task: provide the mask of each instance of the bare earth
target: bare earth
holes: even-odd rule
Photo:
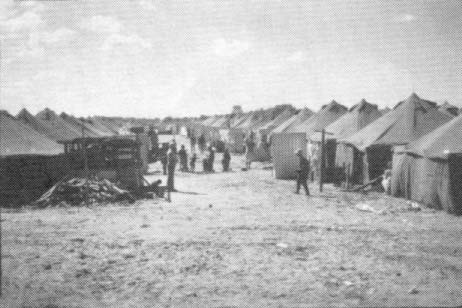
[[[233,157],[233,172],[209,174],[179,174],[176,183],[180,193],[172,194],[172,204],[161,200],[140,201],[132,205],[113,204],[88,208],[53,208],[38,210],[2,211],[3,239],[3,296],[0,300],[3,307],[295,307],[318,306],[392,306],[424,305],[429,306],[462,304],[462,219],[428,209],[417,212],[408,210],[406,202],[374,193],[367,195],[340,192],[329,185],[321,195],[316,184],[309,185],[314,197],[293,194],[294,182],[274,180],[271,170],[258,169],[245,172],[239,170],[241,157]],[[357,210],[357,203],[366,203],[376,210],[372,212]]]

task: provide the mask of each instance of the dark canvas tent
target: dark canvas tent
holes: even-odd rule
[[[403,197],[417,201],[434,208],[443,209],[450,213],[462,215],[462,114],[454,119],[408,145],[402,158],[393,166],[391,190],[393,195]]]
[[[351,136],[339,141],[350,146],[351,150],[348,158],[348,162],[352,167],[355,182],[361,182],[373,179],[382,174],[392,160],[393,149],[401,147],[432,131],[453,118],[451,116],[439,111],[436,103],[419,98],[414,92],[410,97],[396,105],[393,110],[389,112]]]
[[[60,168],[66,164],[62,159],[64,157],[57,155],[63,152],[64,148],[51,139],[19,121],[5,111],[0,111],[0,203],[4,206],[27,203],[33,200],[42,194],[57,178],[62,177],[64,172]]]

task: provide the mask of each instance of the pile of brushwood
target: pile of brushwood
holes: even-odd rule
[[[122,201],[134,202],[135,198],[129,191],[121,189],[106,179],[101,179],[93,178],[89,179],[81,178],[74,178],[68,179],[64,178],[42,195],[34,204],[35,205],[41,207],[56,206],[64,203],[65,204],[77,206],[79,205],[102,204],[111,202]]]

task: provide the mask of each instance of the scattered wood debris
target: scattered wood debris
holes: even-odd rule
[[[134,202],[135,200],[132,194],[128,191],[121,189],[106,179],[98,179],[72,178],[70,179],[64,178],[57,183],[40,197],[34,204],[41,207],[55,206],[63,202],[72,205],[78,205],[124,201]]]

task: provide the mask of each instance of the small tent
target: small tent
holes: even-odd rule
[[[411,199],[437,209],[443,209],[452,214],[462,215],[462,115],[459,116],[424,136],[411,143],[406,147],[404,156],[393,168],[391,185],[392,195]]]
[[[422,99],[414,93],[409,97],[396,105],[394,109],[349,137],[339,141],[351,147],[350,154],[347,159],[355,175],[355,182],[360,183],[376,178],[381,175],[391,162],[393,152],[431,131],[452,119],[453,117],[439,111],[436,103]]]

